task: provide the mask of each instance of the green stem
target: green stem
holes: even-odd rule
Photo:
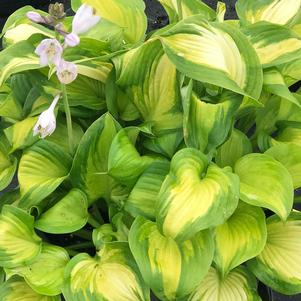
[[[65,249],[68,253],[70,257],[73,257],[77,255],[78,254],[80,253],[76,251],[68,248],[69,247],[65,247]]]
[[[86,240],[91,240],[92,238],[92,233],[90,231],[82,229],[79,230],[75,232],[73,232],[73,236],[74,235],[78,237],[82,238]]]
[[[83,249],[87,248],[94,247],[94,244],[91,242],[85,242],[83,243],[79,243],[72,245],[68,246],[67,249],[72,250]]]
[[[63,99],[65,112],[66,116],[67,126],[68,137],[69,145],[69,150],[72,155],[73,151],[73,138],[72,121],[71,114],[69,105],[67,93],[66,87],[63,83],[61,86],[62,87]]]
[[[88,222],[92,227],[97,228],[101,226],[101,225],[90,213],[88,220]]]
[[[179,19],[180,20],[184,19],[183,18],[182,4],[182,0],[177,0],[178,13]]]
[[[98,207],[97,204],[93,204],[92,208],[93,212],[93,215],[96,217],[100,224],[104,224],[105,223]]]

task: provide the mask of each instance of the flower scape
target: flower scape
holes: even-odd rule
[[[0,53],[0,212],[0,301],[150,301],[151,292],[161,301],[259,301],[258,281],[282,294],[293,295],[301,292],[301,212],[293,208],[301,199],[298,189],[301,185],[301,90],[297,88],[301,77],[301,0],[237,0],[236,9],[239,20],[225,20],[226,4],[219,2],[215,11],[199,0],[158,0],[169,16],[169,25],[148,33],[144,2],[140,0],[72,0],[73,17],[67,16],[63,4],[51,4],[47,13],[25,6],[11,15],[3,28],[3,49]],[[17,182],[17,187],[6,189],[12,183]]]

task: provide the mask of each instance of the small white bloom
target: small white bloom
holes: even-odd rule
[[[82,4],[76,13],[73,20],[72,27],[72,33],[76,34],[77,35],[84,33],[88,31],[97,24],[100,20],[100,16],[95,15],[95,11],[94,8],[86,4]]]
[[[47,136],[51,135],[54,131],[56,127],[56,118],[54,112],[54,110],[58,101],[61,95],[57,95],[48,109],[41,113],[36,124],[33,129],[33,136],[40,135],[41,138],[45,138]]]
[[[64,61],[63,58],[57,66],[57,75],[60,82],[64,84],[69,84],[74,81],[77,77],[78,71],[77,72],[77,67],[75,63]]]
[[[80,42],[80,40],[79,36],[73,33],[72,33],[65,35],[65,42],[69,47],[73,47],[77,46]]]
[[[58,65],[61,60],[61,57],[63,52],[63,48],[57,39],[44,39],[38,46],[35,51],[36,54],[40,56],[40,62],[41,66],[45,66],[52,63],[56,65]]]
[[[42,17],[39,13],[32,11],[28,12],[27,11],[26,17],[27,15],[27,18],[36,23],[46,23],[46,21],[43,16]]]

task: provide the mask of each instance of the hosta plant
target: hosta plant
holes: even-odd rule
[[[51,4],[48,14],[26,5],[9,17],[3,29],[3,49],[0,53],[0,187],[2,191],[0,199],[0,299],[4,301],[30,300],[59,301],[149,301],[151,292],[161,301],[261,301],[257,288],[259,281],[279,292],[290,295],[301,292],[301,214],[293,205],[301,200],[296,191],[301,185],[301,92],[295,84],[301,79],[301,0],[238,0],[236,7],[239,20],[224,20],[225,4],[218,3],[216,12],[199,0],[159,0],[169,17],[169,26],[148,32],[144,1],[140,0],[72,0],[75,17],[66,16],[63,4]],[[9,184],[17,181],[14,188]]]

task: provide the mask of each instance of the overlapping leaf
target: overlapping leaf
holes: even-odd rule
[[[209,162],[205,155],[200,151],[190,148],[186,148],[176,153],[171,162],[170,172],[163,183],[160,190],[157,203],[157,222],[162,233],[179,241],[184,241],[190,238],[196,233],[201,230],[221,224],[227,220],[237,207],[239,195],[239,178],[227,168],[223,169]]]
[[[146,283],[161,300],[173,300],[184,297],[193,291],[198,284],[204,277],[208,271],[213,258],[214,247],[211,230],[205,230],[198,233],[190,239],[178,244],[170,237],[163,236],[159,231],[156,224],[142,217],[137,217],[130,230],[129,237],[129,242],[131,250],[138,265],[142,275]]]

